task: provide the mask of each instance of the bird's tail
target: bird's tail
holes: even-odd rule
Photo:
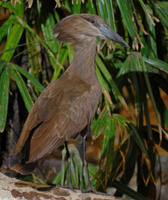
[[[20,174],[25,175],[29,174],[35,169],[36,165],[36,163],[27,163],[29,164],[20,165],[22,164],[17,164],[11,167],[10,170],[14,171]]]
[[[6,159],[4,161],[0,169],[1,172],[6,173],[12,171],[14,171],[23,175],[25,175],[29,174],[33,171],[36,166],[37,163],[36,162],[21,164],[18,162],[20,160],[20,156],[19,155],[17,156],[10,156]]]

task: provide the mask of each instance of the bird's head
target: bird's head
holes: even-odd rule
[[[69,43],[75,46],[79,44],[84,42],[88,42],[98,37],[104,40],[111,40],[120,44],[126,47],[130,46],[124,41],[120,35],[115,32],[106,24],[104,22],[100,17],[92,14],[74,14],[76,15],[71,15],[66,17],[63,19],[58,23],[56,25],[54,29],[54,34],[58,40],[62,42]]]

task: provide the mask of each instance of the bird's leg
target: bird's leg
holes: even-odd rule
[[[82,158],[83,166],[83,170],[86,170],[86,175],[88,180],[88,184],[86,192],[90,191],[94,191],[91,184],[89,176],[88,164],[86,160],[86,142],[89,137],[91,137],[91,128],[90,124],[86,127],[86,131],[84,135],[82,135],[82,147],[83,145],[82,152]]]
[[[69,188],[73,190],[72,182],[71,175],[71,156],[69,151],[68,148],[67,142],[65,142],[65,146],[67,155],[68,163],[68,169],[69,183]]]

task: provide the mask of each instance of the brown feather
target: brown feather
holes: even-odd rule
[[[29,136],[32,129],[40,124],[40,126],[35,129],[31,138],[30,145],[30,149],[29,158],[27,162],[33,162],[53,152],[53,150],[58,148],[71,138],[75,137],[79,133],[90,123],[93,118],[98,105],[99,100],[101,93],[101,89],[97,80],[95,72],[90,81],[89,82],[90,75],[89,71],[94,70],[94,57],[86,54],[87,58],[82,54],[82,59],[77,62],[73,62],[70,68],[74,68],[74,63],[77,64],[78,70],[72,71],[68,70],[63,74],[61,78],[50,84],[39,97],[32,109],[25,124],[22,132],[18,142],[16,146],[14,154],[16,155],[20,152]],[[82,68],[88,68],[88,71],[87,75],[82,74]],[[95,46],[95,41],[92,41],[89,45],[91,50],[93,45]],[[81,55],[83,51],[76,53]],[[87,59],[87,63],[83,61]],[[94,85],[90,85],[93,81]],[[84,78],[81,76],[85,76]]]
[[[102,19],[94,15],[80,14],[82,15],[72,15],[62,20],[55,27],[54,32],[57,39],[63,42],[67,42],[75,46],[75,56],[72,63],[63,75],[57,80],[49,84],[39,97],[31,110],[25,123],[13,155],[15,158],[25,147],[28,155],[25,165],[31,164],[39,159],[44,157],[51,153],[62,145],[71,138],[75,137],[79,133],[84,130],[86,126],[90,124],[94,116],[98,106],[101,94],[101,89],[96,74],[94,63],[96,52],[96,37],[106,38],[101,32],[104,26],[103,32],[109,36],[109,31],[111,34],[111,29],[105,25]],[[20,171],[23,169],[20,165],[16,165],[11,169]],[[29,143],[29,148],[25,145]],[[120,43],[124,43],[122,39]],[[118,36],[119,40],[122,37]],[[114,35],[116,38],[116,33]]]

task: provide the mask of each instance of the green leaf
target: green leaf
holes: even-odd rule
[[[5,44],[4,52],[2,54],[1,59],[6,61],[10,61],[12,57],[13,56],[17,46],[19,42],[22,35],[24,29],[22,28],[24,27],[19,26],[21,25],[17,23],[13,25],[11,29],[10,33]]]
[[[8,31],[12,25],[14,21],[14,19],[15,19],[13,15],[11,15],[3,24],[0,28],[0,43],[6,34],[7,36]]]
[[[0,132],[3,132],[5,128],[7,118],[8,108],[9,91],[10,75],[10,67],[9,69],[7,65],[6,66],[0,75],[1,75],[0,78]]]
[[[117,3],[119,7],[122,17],[122,18],[125,23],[127,29],[131,37],[134,38],[136,35],[136,31],[135,33],[136,28],[135,26],[135,22],[133,22],[132,17],[133,19],[133,14],[132,10],[130,6],[130,2],[127,0],[117,0]]]
[[[62,68],[60,67],[63,67],[64,64],[67,59],[68,55],[68,49],[66,48],[61,48],[57,56],[58,60],[57,58],[58,61],[56,66],[55,66],[53,75],[51,79],[51,82],[55,80],[60,76]]]
[[[19,0],[21,1],[16,2],[15,9],[16,9],[16,13],[15,13],[18,17],[23,18],[24,14],[24,0]]]
[[[144,57],[144,62],[149,63],[147,64],[151,65],[159,70],[163,71],[164,72],[168,73],[168,64],[165,62],[157,58],[148,58]]]
[[[92,186],[95,187],[96,187],[98,180],[94,178],[95,176],[98,172],[98,167],[97,169],[94,165],[90,164],[88,166],[89,174]]]
[[[43,33],[44,39],[46,40],[46,44],[47,43],[49,48],[52,49],[52,50],[55,55],[58,51],[58,50],[60,47],[59,43],[54,36],[53,32],[55,24],[54,18],[52,14],[50,13],[47,18],[44,24],[41,24],[41,28]]]
[[[135,191],[121,182],[116,180],[112,183],[112,186],[116,188],[121,192],[125,194],[126,194],[131,197],[135,200],[147,200],[143,195]]]
[[[53,179],[52,184],[59,185],[61,184],[62,172],[63,171],[59,171],[56,177]]]
[[[150,57],[156,57],[157,55],[157,51],[156,40],[156,36],[155,32],[156,32],[154,24],[152,23],[155,23],[150,20],[148,16],[150,15],[148,14],[147,13],[152,13],[153,15],[153,10],[149,7],[151,6],[146,5],[145,8],[146,6],[146,16],[147,21],[150,34],[149,33],[148,39],[150,42],[150,44],[148,44],[147,48],[149,48],[148,50]]]
[[[35,87],[39,92],[42,92],[44,90],[44,86],[32,75],[25,70],[19,66],[15,64],[11,64],[12,67],[23,75],[29,80],[30,80]]]
[[[103,77],[103,76],[100,71],[98,67],[97,66],[96,64],[96,73],[100,84],[102,88],[107,89],[105,90],[110,91],[110,87],[109,86]]]
[[[33,105],[33,102],[31,98],[27,88],[22,78],[18,72],[19,71],[17,71],[14,69],[12,69],[12,74],[15,80],[21,94],[26,107],[29,113]]]
[[[3,6],[1,7],[6,8],[12,11],[15,15],[20,17],[23,18],[24,12],[24,1],[22,0],[18,1],[16,1],[14,5],[14,2],[12,3],[1,1],[0,2],[0,6]]]
[[[117,114],[113,114],[112,118],[117,121],[119,122],[119,123],[123,129],[128,127],[129,120],[122,116],[123,115]]]
[[[96,12],[95,3],[94,5],[92,1],[87,1],[87,5],[86,5],[88,12],[88,13],[95,14],[96,14]]]
[[[82,1],[80,0],[73,0],[73,5],[72,10],[73,8],[73,14],[80,14],[81,6]]]
[[[165,109],[164,114],[164,121],[167,127],[168,125],[168,109]]]
[[[44,79],[44,74],[42,68],[41,62],[41,58],[39,56],[39,43],[32,34],[30,34],[27,30],[26,32],[26,39],[27,47],[29,54],[28,53],[29,60],[31,71],[31,72],[35,77],[35,78],[39,79],[39,75],[40,73],[38,72],[42,72],[41,73]]]
[[[101,116],[98,116],[100,117],[96,120],[95,118],[92,122],[92,132],[94,132],[96,137],[105,126],[107,117],[108,117],[108,110],[106,109]]]
[[[0,59],[0,75],[1,73],[6,65],[7,65],[6,62]]]
[[[164,1],[157,1],[154,5],[155,12],[156,12],[158,16],[161,21],[161,22],[163,25],[164,26],[167,28],[168,28],[168,2]]]
[[[53,57],[53,61],[55,58],[57,64],[57,61],[55,55],[51,49],[49,48],[48,43],[44,40],[41,39],[39,35],[38,37],[38,33],[37,35],[34,30],[25,22],[20,18],[17,17],[17,19],[20,25],[32,34],[32,36],[38,40],[41,45],[45,48],[49,56]]]
[[[114,16],[113,3],[112,5],[113,0],[107,0],[104,2],[106,5],[106,9],[108,17],[109,23],[112,28],[112,29],[116,31],[115,20]]]
[[[116,123],[114,119],[113,118],[109,118],[109,115],[106,120],[106,124],[104,134],[103,143],[102,147],[101,152],[102,155],[108,151],[109,143],[110,140],[111,142],[110,148],[113,149],[113,147],[112,140],[114,143],[114,139],[116,130]]]
[[[96,56],[96,63],[104,76],[110,85],[111,87],[111,89],[116,99],[116,100],[120,100],[120,101],[122,100],[122,96],[114,80],[113,80],[112,76],[108,70],[107,69],[105,65],[101,59],[97,54]]]
[[[130,72],[142,72],[155,73],[159,72],[157,70],[149,65],[147,64],[151,64],[149,62],[143,63],[148,60],[148,59],[142,56],[141,53],[133,52],[127,57],[127,58],[125,62],[117,64],[118,68],[120,68],[120,70],[117,75],[117,79],[118,78]]]
[[[16,10],[14,6],[10,3],[8,2],[0,1],[0,6],[3,6],[1,7],[9,9],[16,14]]]
[[[120,178],[120,180],[124,185],[128,185],[132,177],[134,177],[136,164],[137,164],[137,148],[136,148],[137,146],[135,142],[131,136],[129,139],[129,143],[126,148],[127,148],[129,144],[129,148],[127,154],[125,156],[125,168],[124,172]],[[115,196],[121,196],[123,195],[121,191],[117,191],[115,194]],[[123,144],[121,147],[121,152],[123,149]]]
[[[148,158],[149,158],[148,152],[147,152],[143,142],[140,136],[139,135],[139,134],[136,129],[134,125],[130,123],[128,125],[133,132],[133,135],[132,135],[140,149],[141,149],[141,151],[145,153]]]
[[[104,20],[105,22],[107,18],[107,16],[106,5],[104,1],[100,0],[97,0],[97,8],[100,15]]]

